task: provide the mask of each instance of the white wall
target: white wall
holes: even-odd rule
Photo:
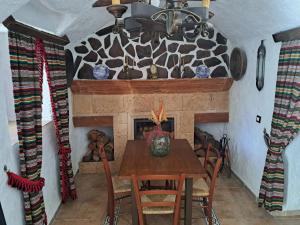
[[[11,76],[9,60],[8,39],[7,32],[3,29],[1,29],[0,36],[0,104],[0,141],[1,145],[0,152],[0,198],[7,224],[10,225],[24,225],[23,204],[21,192],[7,185],[7,177],[3,170],[3,166],[7,165],[10,170],[18,174],[19,174],[18,144],[12,144],[8,126],[8,114],[12,114],[13,107],[6,107],[13,104],[9,96],[12,96],[12,92],[10,81],[11,83]],[[61,202],[59,184],[59,173],[56,138],[53,122],[50,122],[43,126],[43,162],[41,175],[45,178],[45,186],[43,190],[46,210],[48,218],[48,221],[51,221]],[[78,161],[73,159],[74,168],[74,172],[77,171],[78,165],[77,167]]]
[[[263,139],[263,129],[266,128],[270,133],[274,103],[278,64],[279,55],[281,43],[274,43],[272,37],[268,36],[255,39],[241,41],[237,46],[242,47],[246,52],[248,60],[247,72],[242,80],[234,83],[230,91],[230,121],[228,127],[230,139],[230,147],[232,159],[232,169],[254,194],[258,196],[266,155],[267,149]],[[284,206],[284,210],[300,210],[300,180],[294,177],[299,176],[300,164],[299,166],[300,154],[299,150],[300,142],[300,138],[298,138],[287,148],[286,155],[286,164],[286,186],[287,194],[286,202]],[[260,39],[265,39],[266,51],[265,86],[260,93],[256,88],[256,64],[257,50],[260,44]],[[262,119],[261,123],[256,123],[256,115],[260,115]]]

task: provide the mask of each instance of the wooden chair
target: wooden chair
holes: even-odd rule
[[[115,210],[115,202],[120,199],[131,196],[131,184],[129,180],[127,182],[119,179],[118,178],[117,176],[113,176],[112,177],[110,168],[103,145],[102,144],[99,148],[99,153],[102,161],[105,174],[107,182],[107,193],[108,197],[107,206],[107,214],[109,217],[109,224],[112,225],[114,224]]]
[[[207,178],[203,179],[194,179],[193,186],[193,190],[192,197],[193,195],[193,200],[200,201],[202,200],[204,211],[209,223],[209,225],[212,225],[212,205],[215,187],[218,174],[222,161],[222,159],[218,151],[214,151],[217,153],[217,158],[213,157],[211,157],[211,152],[213,148],[211,144],[209,144],[207,149],[205,158],[204,163],[204,169],[206,170],[207,174]]]
[[[185,177],[184,175],[156,175],[138,176],[133,175],[132,177],[137,208],[138,211],[139,225],[143,225],[145,224],[143,215],[164,214],[173,214],[173,225],[179,225],[180,217],[180,210],[181,194]],[[145,190],[141,190],[140,187],[141,182],[149,180],[152,181],[157,181],[172,180],[173,182],[178,184],[176,189],[165,189]]]

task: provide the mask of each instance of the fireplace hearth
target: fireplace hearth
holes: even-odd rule
[[[134,119],[134,139],[136,140],[140,140],[145,138],[144,136],[144,132],[148,132],[152,130],[155,126],[155,123],[154,123],[150,120],[146,118],[137,118],[139,119]],[[161,123],[161,127],[163,131],[166,131],[170,133],[171,138],[174,138],[174,118],[168,118],[168,120],[164,122]]]

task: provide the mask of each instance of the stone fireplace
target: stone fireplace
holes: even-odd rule
[[[168,118],[172,118],[173,123],[169,126],[173,129],[175,139],[187,139],[192,146],[194,146],[194,123],[201,118],[213,120],[215,114],[218,121],[228,120],[228,91],[232,83],[232,79],[219,79],[193,80],[167,80],[143,81],[73,81],[72,91],[73,93],[73,121],[92,118],[100,123],[111,123],[114,131],[114,137],[115,161],[111,163],[112,168],[118,168],[122,158],[127,140],[133,140],[135,137],[134,128],[137,126],[134,121],[143,121],[150,116],[151,110],[159,108],[160,101],[164,103]]]

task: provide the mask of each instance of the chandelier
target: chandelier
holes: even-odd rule
[[[150,18],[154,21],[166,23],[165,24],[167,36],[172,36],[178,33],[178,32],[182,32],[184,37],[189,40],[195,40],[200,33],[203,36],[208,36],[210,29],[212,29],[212,25],[208,21],[213,15],[213,13],[209,12],[210,0],[202,0],[202,7],[196,7],[190,8],[188,5],[187,0],[170,1],[166,0],[166,4],[165,5],[166,9],[163,9],[153,14]],[[192,31],[194,32],[187,32]]]
[[[210,2],[212,0],[202,0],[202,6],[196,7],[189,7],[188,0],[160,0],[158,5],[153,4],[154,0],[122,0],[123,3],[131,3],[131,16],[124,19],[122,18],[127,9],[127,5],[122,5],[120,0],[112,0],[110,5],[107,6],[107,11],[115,17],[115,24],[113,30],[114,33],[121,33],[124,27],[126,31],[138,30],[141,32],[150,29],[154,32],[163,32],[169,37],[179,34],[190,41],[194,41],[199,35],[206,36],[210,33],[212,26],[208,21],[215,14],[209,12]],[[101,7],[105,5],[107,1],[98,0],[93,6],[96,7]]]

